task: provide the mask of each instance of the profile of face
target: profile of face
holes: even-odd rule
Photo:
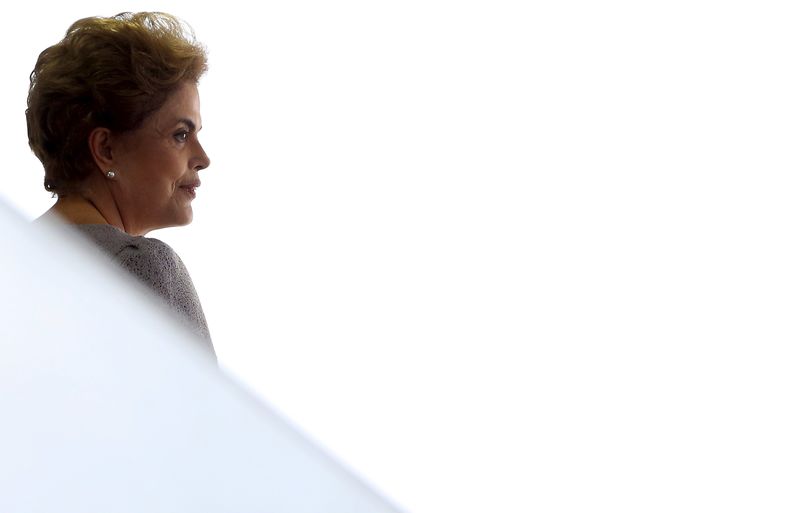
[[[90,145],[98,144],[96,154],[105,152],[107,158],[97,159],[101,172],[114,171],[114,178],[107,181],[122,222],[128,233],[142,235],[153,229],[190,224],[193,216],[192,202],[200,185],[199,171],[209,166],[210,161],[198,139],[198,133],[202,127],[198,90],[193,82],[184,82],[166,101],[162,107],[145,119],[138,129],[120,134],[93,134],[90,138]]]

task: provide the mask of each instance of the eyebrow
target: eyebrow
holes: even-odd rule
[[[191,120],[187,118],[181,118],[177,120],[179,121],[177,122],[186,124],[191,131],[198,131],[196,126],[194,122]]]

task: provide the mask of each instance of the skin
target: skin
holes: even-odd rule
[[[192,201],[195,196],[195,189],[200,184],[199,171],[209,166],[210,162],[196,135],[202,127],[198,91],[195,83],[185,82],[167,100],[161,108],[149,116],[138,129],[117,135],[102,126],[91,131],[88,141],[96,168],[87,179],[82,193],[59,197],[56,203],[44,216],[57,215],[72,224],[110,224],[132,235],[144,235],[155,229],[189,224],[192,219]],[[110,169],[116,173],[112,180],[105,175]]]

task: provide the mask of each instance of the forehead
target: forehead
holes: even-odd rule
[[[187,119],[193,122],[198,128],[201,124],[199,95],[196,84],[190,82],[183,82],[167,99],[160,109],[155,112],[152,117],[153,124],[162,128],[166,125],[174,124],[183,119]]]

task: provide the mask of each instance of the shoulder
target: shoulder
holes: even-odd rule
[[[132,272],[146,281],[156,281],[161,280],[177,273],[185,273],[185,267],[177,254],[170,246],[159,239],[130,235],[112,226],[106,225],[74,225],[76,229],[91,239],[102,250]]]
[[[202,308],[191,278],[183,262],[176,252],[166,243],[158,239],[140,236],[133,236],[113,227],[104,225],[84,225],[77,228],[91,239],[118,264],[168,304],[167,305],[180,314],[179,319],[192,331],[205,341],[213,354],[208,328]]]
[[[148,263],[156,268],[163,267],[169,268],[179,264],[182,266],[182,262],[177,254],[167,243],[155,238],[141,237],[131,237],[120,249],[116,256],[122,259],[132,259],[144,263]]]
[[[169,245],[158,239],[145,237],[137,237],[116,256],[118,261],[159,296],[175,311],[180,314],[179,318],[191,331],[207,342],[213,354],[213,349],[210,345],[210,337],[204,313],[192,280],[183,262],[178,255]]]
[[[167,244],[159,239],[144,237],[132,237],[118,252],[115,257],[124,267],[165,296],[169,296],[168,292],[173,291],[176,287],[180,288],[191,282],[188,272],[183,262],[175,251]]]

